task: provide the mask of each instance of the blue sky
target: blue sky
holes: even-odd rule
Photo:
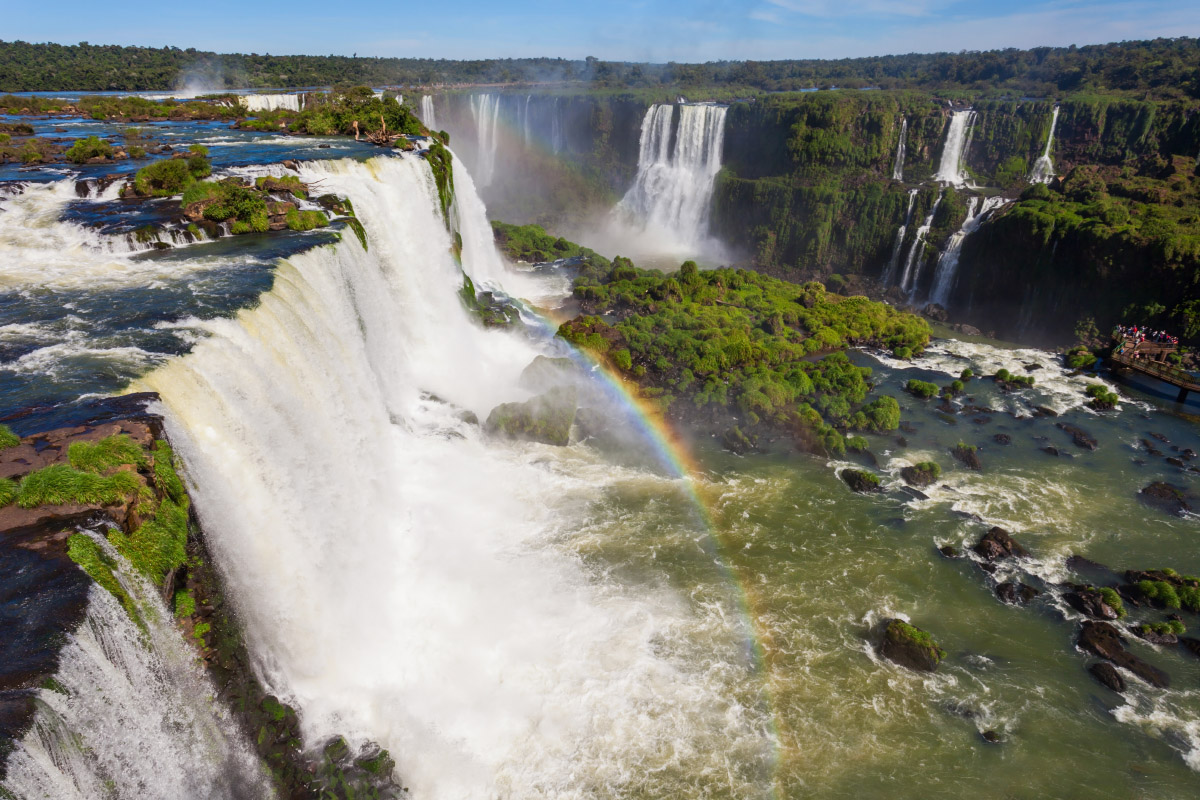
[[[1193,0],[1098,1],[966,0],[731,0],[610,0],[577,2],[537,0],[439,0],[427,3],[392,0],[254,2],[213,0],[203,3],[112,3],[99,15],[93,1],[55,0],[50,13],[37,3],[14,3],[5,13],[0,39],[104,44],[171,45],[223,52],[289,53],[461,58],[551,56],[646,61],[702,61],[728,59],[829,58],[870,55],[1096,43],[1163,36],[1200,36],[1200,2]]]

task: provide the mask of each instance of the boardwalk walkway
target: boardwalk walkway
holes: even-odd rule
[[[1200,392],[1200,379],[1188,372],[1166,362],[1166,356],[1176,351],[1175,346],[1149,342],[1136,342],[1132,339],[1128,339],[1114,347],[1110,359],[1114,368],[1123,368],[1152,377],[1177,387],[1181,390],[1176,402],[1184,403],[1189,392]]]

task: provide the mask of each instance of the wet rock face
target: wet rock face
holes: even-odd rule
[[[947,654],[933,640],[929,633],[898,619],[890,619],[884,628],[878,650],[881,655],[902,666],[918,671],[935,671]]]
[[[1014,557],[1028,557],[1028,551],[1011,537],[1008,532],[998,527],[992,527],[972,549],[986,561],[990,562],[1000,559]]]
[[[1042,593],[1026,583],[1005,582],[996,586],[996,595],[1004,602],[1011,605],[1024,605]]]
[[[1106,622],[1086,621],[1082,626],[1077,643],[1081,649],[1105,659],[1120,667],[1126,669],[1156,688],[1167,688],[1171,685],[1169,675],[1126,650],[1121,635],[1114,626]]]
[[[1075,445],[1086,450],[1096,450],[1098,446],[1098,442],[1095,437],[1083,430],[1075,426],[1065,423],[1056,423],[1057,427],[1070,435]]]
[[[1066,593],[1064,597],[1067,603],[1080,612],[1094,619],[1115,620],[1119,618],[1119,613],[1106,602],[1101,592],[1091,588],[1080,586],[1073,591]]]
[[[1124,680],[1116,668],[1107,662],[1098,662],[1089,667],[1089,671],[1093,678],[1103,685],[1118,693],[1122,693],[1126,690],[1126,685]]]
[[[487,432],[513,439],[562,446],[569,444],[570,432],[577,410],[577,393],[573,386],[554,388],[526,402],[501,404],[491,411],[485,425]]]
[[[840,476],[851,490],[858,493],[876,493],[881,491],[880,483],[877,477],[870,473],[860,470],[846,469],[842,471]]]

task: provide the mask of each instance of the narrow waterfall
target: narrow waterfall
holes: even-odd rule
[[[420,114],[422,121],[430,131],[434,131],[438,130],[433,95],[423,95],[421,99]]]
[[[146,628],[142,630],[109,592],[93,584],[84,621],[68,639],[60,655],[55,688],[39,689],[33,726],[12,750],[0,796],[32,800],[37,797],[67,800],[166,798],[219,798],[272,797],[272,792],[253,752],[225,710],[213,698],[215,690],[156,592],[105,542],[109,557],[121,566],[116,576],[139,610]]]
[[[976,116],[976,111],[968,110],[953,111],[947,129],[946,139],[938,169],[934,179],[939,182],[960,187],[967,185],[969,177],[963,167],[963,162],[969,146]]]
[[[903,175],[906,149],[907,120],[905,117],[902,122],[900,137],[898,144],[892,176],[894,180],[903,181]]]
[[[678,125],[674,124],[675,105],[652,105],[643,120],[639,145],[638,173],[634,183],[617,208],[641,230],[664,236],[668,247],[697,248],[707,237],[711,203],[715,178],[720,169],[727,107],[708,104],[679,105]]]
[[[944,190],[939,193],[925,220],[917,230],[906,260],[905,266],[900,285],[901,289],[910,293],[910,298],[915,288],[920,269],[919,265],[923,261],[924,255],[925,240],[944,194]],[[914,266],[918,268],[915,275]]]
[[[882,283],[885,287],[889,285],[893,279],[898,266],[904,238],[911,221],[915,200],[919,189],[910,189],[908,193],[908,201],[904,221],[898,229],[890,258],[882,279]]]
[[[625,472],[585,449],[493,442],[469,419],[468,411],[483,419],[498,402],[526,397],[517,379],[538,350],[531,338],[474,325],[457,296],[463,279],[440,217],[433,176],[426,161],[412,156],[303,163],[301,177],[350,198],[367,232],[369,251],[352,236],[279,262],[273,289],[235,318],[202,323],[207,334],[188,356],[170,361],[136,386],[159,391],[173,441],[186,462],[195,505],[245,625],[248,648],[267,687],[298,708],[307,742],[345,731],[351,742],[369,737],[391,751],[414,798],[585,797],[614,793],[654,797],[654,773],[691,774],[723,770],[730,745],[764,752],[762,714],[737,705],[721,687],[737,660],[714,670],[711,649],[696,664],[682,657],[703,621],[666,586],[624,584],[590,569],[562,540],[586,526],[586,513]],[[464,242],[463,269],[482,277],[494,268],[495,251],[482,252],[489,225],[459,163],[455,167],[456,211]]]
[[[554,153],[557,154],[563,149],[563,133],[559,109],[560,97],[555,97],[551,113],[551,143]]]
[[[522,114],[522,125],[525,145],[528,147],[532,141],[532,130],[530,122],[530,111],[531,95],[527,95],[525,99]]]
[[[1009,202],[1000,196],[990,197],[980,202],[980,197],[971,197],[968,207],[967,216],[961,228],[951,236],[947,243],[946,248],[939,260],[935,274],[933,286],[930,293],[930,301],[946,307],[954,285],[960,253],[966,237],[975,231],[989,214]]]
[[[303,94],[247,94],[238,96],[240,100],[250,112],[265,112],[281,110],[301,111],[303,106]]]
[[[477,162],[478,183],[482,186],[488,186],[494,177],[497,146],[497,129],[500,104],[498,96],[490,94],[477,94],[471,96],[470,105],[476,128]]]
[[[1054,169],[1050,154],[1060,109],[1057,105],[1053,109],[1051,125],[1043,154],[1036,161],[1029,178],[1030,183],[1049,183],[1054,177]]]

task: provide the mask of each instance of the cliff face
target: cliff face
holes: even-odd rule
[[[1191,328],[1191,307],[1197,233],[1192,177],[1200,144],[1200,104],[1187,101],[1156,102],[1078,95],[1061,101],[1054,124],[1054,103],[1044,100],[991,100],[975,102],[960,163],[972,188],[940,188],[932,181],[943,155],[952,112],[967,108],[917,93],[861,91],[782,95],[732,106],[728,115],[725,163],[714,194],[713,230],[759,269],[800,277],[858,276],[861,286],[878,286],[890,270],[902,273],[917,240],[917,231],[937,203],[927,237],[911,257],[914,289],[896,297],[919,303],[929,296],[936,262],[980,195],[1002,194],[1014,202],[989,217],[964,240],[949,304],[952,316],[998,334],[1068,339],[1077,323],[1090,317],[1103,327],[1133,313],[1147,322]],[[1058,180],[1029,193],[1029,175],[1044,151],[1054,125],[1050,157]],[[902,132],[904,136],[903,182],[892,177]],[[908,222],[897,249],[898,231]],[[916,191],[909,213],[909,190]]]

